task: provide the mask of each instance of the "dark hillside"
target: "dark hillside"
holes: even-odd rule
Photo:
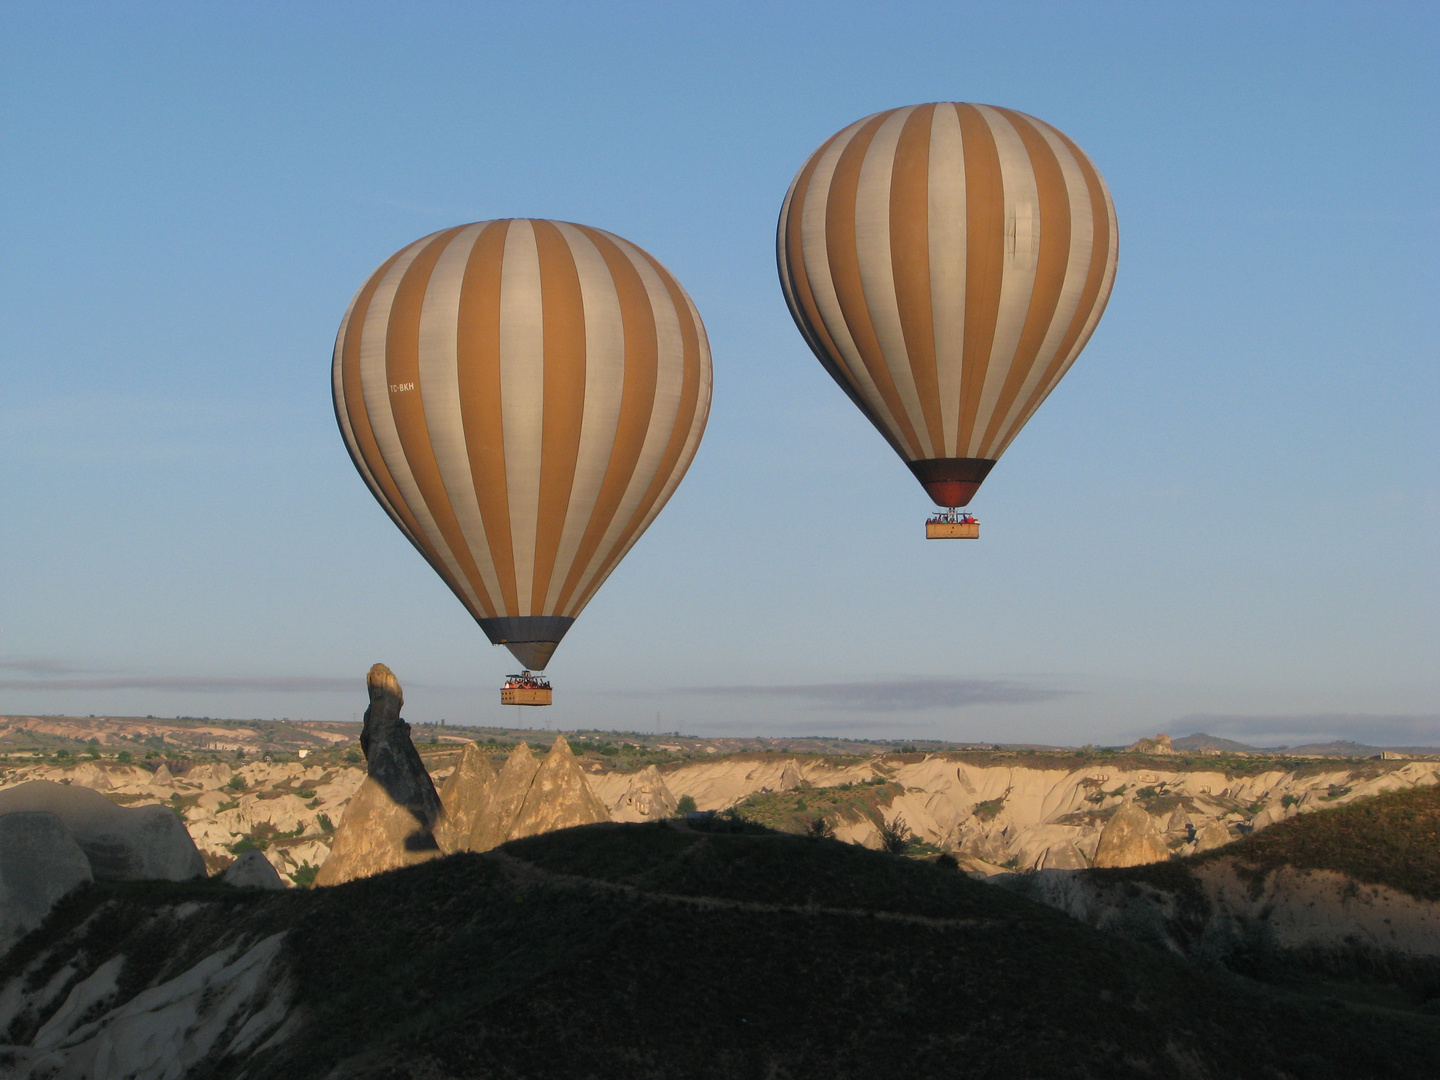
[[[1332,809],[1293,817],[1229,845],[1196,858],[1203,859],[1230,856],[1267,871],[1285,864],[1304,869],[1325,869],[1344,873],[1362,883],[1385,885],[1424,900],[1440,901],[1440,786],[1428,786],[1386,793]]]
[[[285,894],[235,893],[214,886],[91,886],[0,963],[0,974],[67,933],[77,943],[72,955],[87,969],[145,943],[147,978],[169,977],[162,936],[180,934],[178,921],[151,916],[179,902],[201,905],[184,917],[187,931],[169,946],[197,956],[211,938],[289,927],[288,962],[305,1027],[279,1047],[245,1061],[202,1062],[190,1075],[408,1080],[410,1077],[1034,1077],[1320,1078],[1440,1075],[1440,1018],[1309,1002],[1084,927],[1059,914],[949,869],[835,843],[758,831],[693,832],[665,825],[595,825],[511,843],[493,853],[461,855],[332,888]]]

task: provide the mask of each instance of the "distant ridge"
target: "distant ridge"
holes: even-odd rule
[[[1386,747],[1363,744],[1348,740],[1337,740],[1293,746],[1259,747],[1203,733],[1196,733],[1172,740],[1173,747],[1178,751],[1191,752],[1216,751],[1348,757],[1374,757],[1386,752],[1408,755],[1440,755],[1440,747],[1412,746]]]
[[[1250,745],[1204,733],[1195,733],[1184,737],[1172,739],[1171,744],[1178,751],[1197,752],[1206,750],[1237,751],[1253,752],[1259,748]]]

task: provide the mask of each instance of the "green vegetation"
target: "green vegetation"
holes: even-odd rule
[[[981,801],[976,804],[973,812],[975,817],[982,821],[992,820],[1002,811],[1008,792],[1007,795],[1002,795],[994,799]]]
[[[774,830],[798,835],[808,833],[817,812],[831,827],[868,820],[880,828],[884,823],[883,809],[905,790],[902,785],[877,777],[867,781],[823,788],[806,787],[786,792],[769,792],[752,795],[734,807],[736,814],[745,820]]]
[[[316,819],[317,823],[323,832],[330,833],[334,831],[335,827],[331,819],[327,814],[322,812],[318,814]]]
[[[893,855],[905,855],[909,850],[912,843],[912,832],[902,817],[896,816],[891,822],[882,822],[879,827],[879,833],[882,850]]]
[[[1425,900],[1440,901],[1440,786],[1428,786],[1387,793],[1339,807],[1292,817],[1197,859],[1210,859],[1224,854],[1266,871],[1286,864],[1300,868],[1335,870],[1364,883],[1388,886]]]
[[[697,805],[695,800],[692,796],[687,794],[680,797],[677,802],[677,811],[680,815],[697,812]]]
[[[314,880],[321,867],[305,862],[290,875],[297,887],[304,888],[309,888],[313,886]]]

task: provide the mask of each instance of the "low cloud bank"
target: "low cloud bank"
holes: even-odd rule
[[[198,691],[348,692],[356,695],[363,686],[363,678],[281,677],[180,676],[95,676],[87,677],[0,679],[0,690],[25,691],[141,690]]]
[[[907,712],[988,704],[1007,705],[1041,702],[1071,695],[1077,691],[1014,680],[960,680],[914,679],[770,686],[718,686],[686,688],[672,692],[715,696],[798,700],[816,708],[826,708],[857,712]]]

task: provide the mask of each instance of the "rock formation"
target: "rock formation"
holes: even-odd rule
[[[85,855],[95,880],[122,881],[163,879],[177,881],[205,875],[204,861],[181,820],[168,807],[157,805],[121,807],[99,793],[86,788],[37,779],[0,792],[0,816],[21,812],[44,812],[56,816]]]
[[[801,787],[804,782],[797,762],[793,758],[786,761],[776,790],[781,792],[793,790]]]
[[[277,871],[261,851],[252,849],[242,853],[220,876],[221,882],[234,887],[279,890],[285,887]]]
[[[1168,735],[1162,733],[1152,739],[1146,738],[1141,738],[1127,748],[1127,752],[1140,753],[1163,756],[1168,755],[1173,756],[1177,754]]]
[[[466,848],[473,851],[489,850],[509,840],[574,826],[611,820],[604,805],[591,789],[564,737],[559,736],[543,760],[537,761],[527,744],[521,743],[511,752],[490,788],[491,793],[470,832]]]
[[[6,951],[18,939],[41,923],[55,902],[79,886],[94,880],[88,859],[56,814],[37,811],[17,811],[0,816],[0,953]]]
[[[510,827],[519,815],[539,766],[527,744],[522,742],[511,751],[498,774],[488,806],[483,814],[477,819],[465,847],[472,851],[486,851],[498,846],[510,838]]]
[[[377,663],[366,676],[370,702],[365,714],[361,740],[369,774],[355,794],[336,832],[329,854],[316,877],[315,885],[331,885],[424,861],[441,853],[433,831],[441,818],[442,803],[411,739],[409,725],[399,716],[404,694],[391,670]]]
[[[465,849],[477,823],[488,811],[498,777],[488,755],[475,742],[467,742],[458,763],[443,785],[440,795],[443,812],[441,820],[435,831],[441,850],[446,853]]]
[[[1163,838],[1144,809],[1130,799],[1125,799],[1101,831],[1093,865],[1100,867],[1123,867],[1155,862],[1168,858],[1169,851]]]
[[[632,776],[624,793],[610,811],[611,820],[622,822],[638,822],[674,817],[678,812],[678,801],[666,784],[658,769],[652,764]]]
[[[397,805],[407,808],[428,833],[440,817],[441,805],[432,781],[411,739],[410,727],[399,715],[404,701],[403,692],[394,674],[383,664],[372,665],[367,677],[370,704],[365,713],[360,741],[370,778],[374,779]]]
[[[611,815],[590,788],[564,736],[557,736],[555,742],[535,773],[522,805],[508,831],[507,839],[515,839],[579,825],[608,821]]]

